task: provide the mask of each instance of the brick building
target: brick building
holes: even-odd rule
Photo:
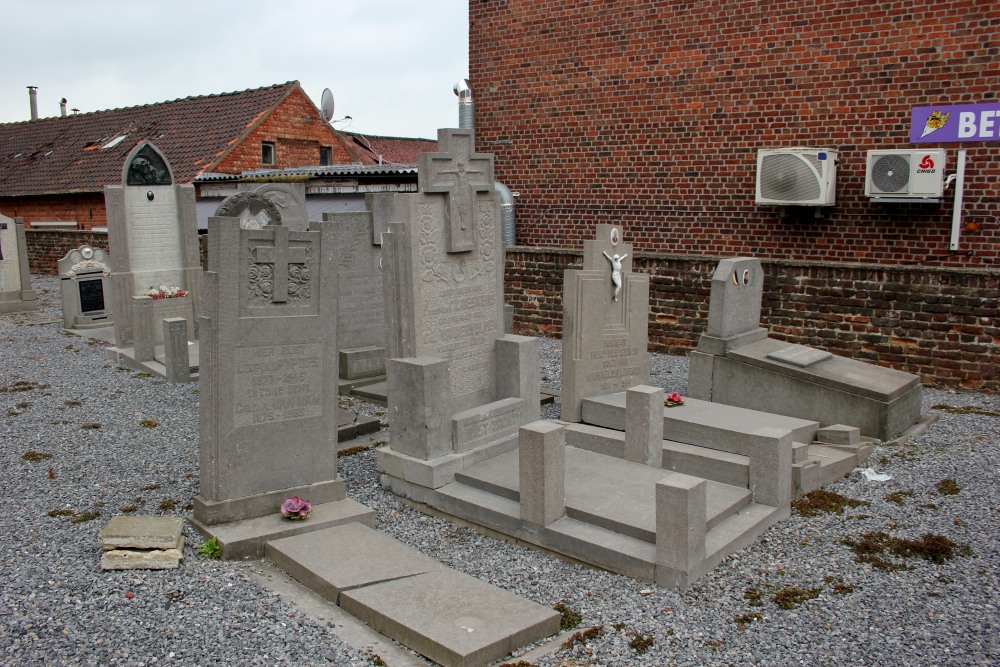
[[[296,80],[283,84],[232,93],[192,97],[142,106],[0,124],[0,213],[24,218],[27,229],[51,227],[87,230],[106,226],[103,189],[106,184],[120,183],[125,157],[140,141],[150,140],[166,155],[177,183],[191,183],[200,175],[210,173],[238,174],[248,170],[316,165],[350,164],[357,161],[344,138],[329,125]]]
[[[637,251],[638,267],[652,274],[651,344],[654,349],[682,353],[693,346],[704,325],[708,277],[719,256],[755,255],[766,263],[765,316],[775,335],[917,373],[930,383],[1000,389],[997,368],[988,358],[1000,352],[1000,329],[996,323],[1000,249],[1000,143],[984,141],[936,145],[947,150],[947,173],[954,173],[959,148],[967,150],[959,249],[950,249],[954,185],[936,202],[879,203],[864,195],[868,150],[916,148],[908,136],[913,107],[996,102],[1000,79],[1000,13],[992,3],[951,0],[876,3],[820,2],[689,2],[550,0],[470,1],[470,78],[476,105],[477,149],[496,154],[496,177],[519,194],[517,246],[508,250],[508,298],[514,303],[520,331],[559,333],[561,270],[579,261],[576,251],[598,222],[618,222]],[[839,153],[834,204],[825,207],[757,205],[755,199],[758,148],[821,147]]]

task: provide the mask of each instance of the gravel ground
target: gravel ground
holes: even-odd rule
[[[577,632],[596,628],[569,647],[532,661],[539,665],[981,665],[1000,663],[1000,494],[996,463],[1000,456],[1000,396],[924,390],[924,410],[941,418],[927,433],[902,446],[877,446],[869,464],[894,478],[887,482],[868,482],[858,471],[827,489],[871,504],[811,517],[794,515],[681,593],[569,563],[413,511],[380,488],[372,450],[340,459],[350,496],[376,510],[378,528],[457,569],[547,605],[562,602],[583,617]],[[105,358],[102,345],[62,332],[60,324],[0,327],[0,531],[0,665],[371,665],[375,658],[346,644],[253,580],[251,564],[210,561],[197,556],[198,535],[186,527],[185,561],[176,571],[100,572],[96,534],[108,519],[133,504],[139,514],[187,516],[198,487],[198,397],[195,385],[173,385],[120,368]],[[890,572],[860,561],[844,542],[872,530],[912,540],[933,532],[959,544],[958,555],[941,563],[887,555],[885,560],[909,568]],[[653,383],[685,393],[687,359],[653,354]],[[543,341],[542,383],[559,387],[559,341]],[[34,276],[43,311],[59,318],[58,283],[54,278]],[[815,597],[783,610],[773,598],[798,588]],[[944,495],[936,489],[945,478],[956,481],[958,494]],[[377,415],[379,407],[357,402],[358,410]],[[545,407],[545,416],[556,416],[559,404]]]

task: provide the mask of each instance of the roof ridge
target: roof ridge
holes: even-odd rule
[[[66,116],[51,116],[34,120],[11,121],[0,123],[0,125],[36,124],[48,121],[58,121],[68,118],[93,117],[103,114],[141,109],[188,101],[194,101],[249,93],[300,85],[296,79],[283,83],[235,91],[219,93],[213,93],[202,95],[195,95],[158,102],[108,109],[97,110],[88,112],[76,113]]]
[[[421,141],[436,142],[436,139],[430,139],[419,137],[405,137],[358,132],[346,131],[339,131],[343,134],[353,136],[363,136],[367,138],[390,139],[413,141]]]

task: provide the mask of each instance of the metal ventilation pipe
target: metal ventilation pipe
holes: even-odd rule
[[[29,93],[30,115],[30,120],[34,121],[38,119],[37,92],[37,86],[27,86]]]
[[[459,99],[459,129],[474,129],[474,106],[471,88],[467,79],[462,79],[455,83],[453,89],[455,94]]]
[[[62,98],[60,102],[60,113],[61,117],[67,117],[67,98]]]
[[[494,190],[500,195],[501,201],[501,219],[502,241],[504,244],[513,245],[516,241],[516,228],[515,199],[508,187],[499,181],[494,181]]]

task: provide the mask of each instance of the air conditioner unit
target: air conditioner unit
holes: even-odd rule
[[[886,199],[938,199],[942,197],[945,180],[944,174],[946,151],[942,149],[904,149],[900,150],[872,150],[867,152],[867,166],[865,186],[865,195],[873,198]]]
[[[756,204],[826,206],[835,204],[835,190],[837,151],[813,148],[788,148],[784,149],[759,149],[757,159]]]

